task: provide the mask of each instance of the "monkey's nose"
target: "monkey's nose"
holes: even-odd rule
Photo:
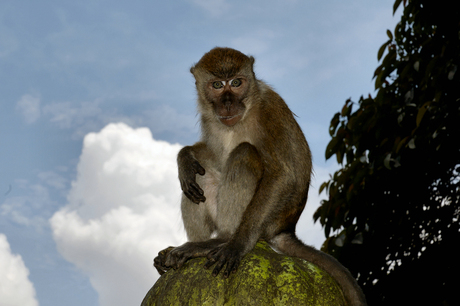
[[[231,111],[230,110],[232,104],[232,101],[229,99],[228,99],[224,101],[224,105],[227,110],[227,111]]]

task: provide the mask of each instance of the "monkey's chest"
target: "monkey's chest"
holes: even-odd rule
[[[242,143],[246,142],[251,144],[254,145],[254,140],[246,133],[239,133],[231,131],[222,135],[223,136],[219,138],[220,146],[220,151],[222,152],[218,152],[217,156],[219,156],[224,163],[228,158],[233,150],[239,145]]]

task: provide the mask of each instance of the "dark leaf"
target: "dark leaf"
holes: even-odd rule
[[[396,0],[393,6],[393,16],[401,3],[402,1],[402,0]]]
[[[390,40],[393,40],[393,35],[390,30],[387,30],[386,32],[388,37],[389,37]]]
[[[340,113],[336,113],[331,121],[330,128],[329,127],[329,132],[330,136],[334,136],[335,133],[338,125],[340,122]]]
[[[326,191],[329,184],[329,182],[325,182],[320,186],[318,194],[319,193],[320,195],[325,188],[326,188]]]
[[[332,155],[336,153],[336,149],[337,145],[340,140],[339,137],[336,136],[332,138],[332,139],[329,143],[326,149],[326,156],[325,154],[326,160],[330,158]]]
[[[391,42],[391,40],[388,41],[381,46],[378,52],[378,55],[377,58],[379,62],[382,57],[384,52],[387,47]],[[380,65],[379,68],[381,67]]]
[[[420,124],[427,109],[431,103],[431,101],[429,101],[425,103],[419,108],[416,119],[416,126],[418,127]]]

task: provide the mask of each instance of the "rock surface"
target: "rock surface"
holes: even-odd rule
[[[342,292],[335,281],[325,272],[321,270],[316,266],[302,259],[290,257],[277,253],[270,248],[266,242],[259,242],[253,251],[244,257],[237,272],[225,280],[220,273],[216,278],[211,275],[212,269],[207,270],[203,268],[206,258],[199,258],[190,260],[179,270],[170,270],[161,277],[157,281],[144,298],[141,306],[178,305],[304,305],[313,306],[326,305],[330,306],[341,305],[346,305]]]

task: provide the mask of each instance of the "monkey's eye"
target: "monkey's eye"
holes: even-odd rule
[[[224,86],[222,82],[220,81],[214,81],[212,84],[213,88],[218,89],[222,88]]]
[[[231,83],[230,83],[232,87],[239,87],[242,83],[241,79],[235,79],[231,80]]]

